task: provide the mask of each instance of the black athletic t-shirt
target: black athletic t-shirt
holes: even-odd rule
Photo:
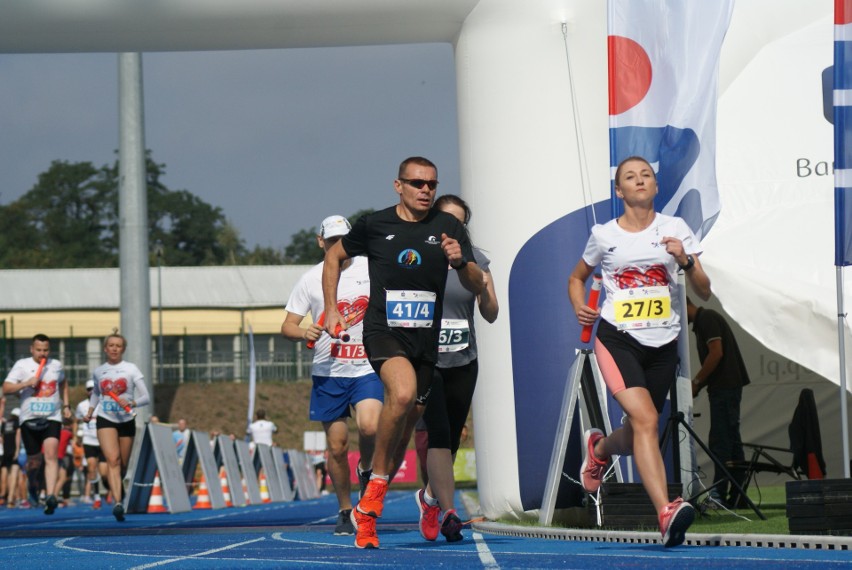
[[[448,270],[448,262],[441,247],[441,234],[445,233],[458,241],[466,259],[473,261],[474,257],[470,242],[464,227],[454,216],[434,209],[421,221],[410,222],[400,219],[395,206],[360,217],[347,235],[342,238],[343,248],[350,257],[361,255],[368,256],[371,286],[369,305],[364,321],[364,339],[379,333],[393,333],[410,347],[413,356],[432,362],[436,361],[444,292]],[[421,319],[427,316],[431,317],[431,326],[420,328],[401,326],[389,326],[388,321],[388,292],[397,292],[397,297],[410,298],[398,292],[435,292],[434,308],[418,301],[396,303],[391,301],[392,319]]]
[[[9,453],[13,453],[15,449],[16,437],[16,433],[19,427],[18,417],[14,416],[9,416],[11,417],[2,423],[2,432],[4,452],[5,454],[7,449]]]

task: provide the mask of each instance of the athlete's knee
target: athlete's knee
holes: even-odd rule
[[[385,406],[391,409],[400,411],[404,414],[408,413],[414,406],[416,402],[416,389],[412,387],[412,389],[399,389],[387,392],[385,398]]]
[[[348,438],[343,438],[341,439],[335,438],[327,440],[328,448],[328,452],[331,457],[338,460],[342,458],[346,458],[348,454]]]

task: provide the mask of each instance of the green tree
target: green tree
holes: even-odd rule
[[[88,162],[74,163],[54,161],[46,172],[39,175],[37,184],[19,199],[5,206],[0,205],[0,221],[3,231],[0,237],[0,268],[114,267],[118,265],[119,218],[118,207],[119,167],[117,160],[111,165],[97,168]],[[161,182],[166,166],[152,161],[149,150],[146,157],[146,173],[150,251],[154,262],[154,244],[162,243],[164,264],[175,266],[214,265],[226,263],[242,263],[248,252],[236,229],[228,223],[221,209],[210,205],[186,190],[171,191]]]
[[[246,252],[242,259],[241,263],[247,265],[280,265],[285,263],[285,258],[282,250],[277,249],[270,247],[255,246],[251,251]]]
[[[2,208],[4,243],[0,253],[3,267],[94,267],[115,266],[117,259],[117,244],[109,222],[116,217],[115,207],[110,198],[109,182],[103,171],[96,168],[89,162],[73,163],[54,161],[46,172],[40,174],[34,187],[17,201]]]
[[[283,261],[287,264],[316,264],[323,260],[324,255],[323,251],[317,244],[316,237],[319,231],[319,227],[314,227],[301,230],[291,236],[291,242],[285,247]],[[347,217],[350,222],[354,224],[357,219],[366,214],[372,213],[374,209],[362,209]]]
[[[291,243],[284,248],[284,260],[286,264],[315,264],[323,260],[323,250],[317,246],[316,236],[318,231],[316,227],[301,230],[291,236]]]

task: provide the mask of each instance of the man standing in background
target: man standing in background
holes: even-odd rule
[[[708,439],[708,447],[721,463],[745,460],[740,430],[740,408],[743,387],[750,382],[747,370],[736,340],[727,321],[716,311],[696,306],[687,297],[687,314],[696,338],[696,345],[701,365],[692,382],[693,397],[697,397],[702,388],[707,387],[710,409],[710,431]],[[710,498],[725,506],[736,506],[737,501],[736,490],[729,483],[721,469],[717,465],[713,482],[716,486],[710,493]]]
[[[250,424],[247,431],[255,445],[260,444],[265,444],[269,446],[273,445],[272,435],[278,431],[277,426],[272,422],[266,419],[266,410],[263,408],[258,408],[256,412],[256,421]]]

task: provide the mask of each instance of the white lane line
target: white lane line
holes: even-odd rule
[[[130,570],[141,570],[161,566],[175,562],[181,562],[186,560],[198,558],[224,551],[229,550],[253,543],[265,540],[265,536],[260,538],[254,539],[233,544],[199,553],[160,561],[131,568]]]
[[[49,542],[47,539],[42,541],[34,542],[35,543],[18,544],[6,546],[0,546],[0,550],[19,548],[27,548]]]
[[[483,567],[490,570],[497,570],[500,568],[492,554],[483,537],[480,533],[473,533],[473,537],[475,542],[478,554]]]

